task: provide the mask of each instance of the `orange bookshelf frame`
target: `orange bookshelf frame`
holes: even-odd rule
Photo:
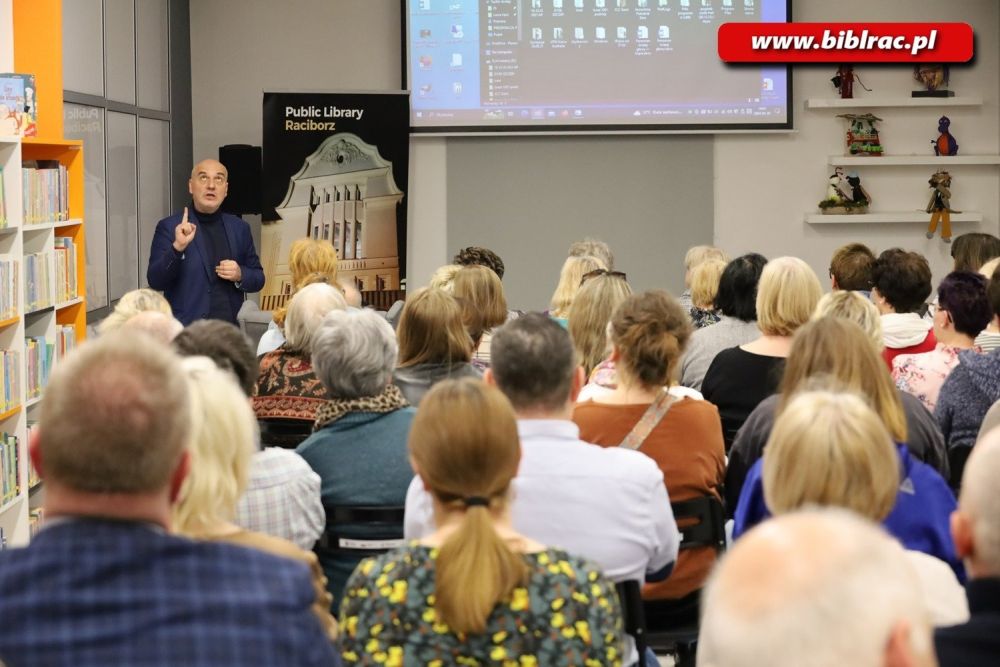
[[[0,414],[0,421],[3,421],[20,413],[22,406],[18,405]]]

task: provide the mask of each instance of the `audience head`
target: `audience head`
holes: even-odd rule
[[[161,293],[149,288],[143,288],[128,292],[119,299],[113,310],[98,326],[98,334],[103,335],[118,330],[130,318],[142,312],[149,311],[159,312],[172,316],[172,310],[168,302]]]
[[[382,393],[391,381],[397,358],[398,348],[395,333],[387,321],[373,310],[333,310],[327,314],[314,335],[312,361],[315,373],[332,398],[347,399],[376,396]]]
[[[856,667],[930,667],[935,665],[930,625],[918,580],[901,546],[877,526],[841,509],[815,509],[778,517],[761,524],[736,543],[711,576],[702,599],[702,613],[697,664],[712,667],[828,667],[835,664]]]
[[[182,324],[172,316],[158,311],[143,311],[132,317],[122,324],[121,330],[127,332],[141,332],[163,344],[169,345],[173,340],[184,328]]]
[[[185,358],[182,363],[191,403],[190,471],[182,487],[178,504],[174,508],[174,529],[182,533],[204,532],[221,522],[231,521],[235,515],[237,504],[248,483],[251,460],[259,438],[254,413],[232,374],[220,368],[208,357],[194,356]]]
[[[617,355],[616,366],[620,381],[624,384],[633,384],[649,389],[667,386],[674,377],[674,372],[692,332],[692,327],[688,315],[678,303],[666,291],[656,290],[631,295],[614,311],[610,331],[610,337]]]
[[[690,286],[692,303],[695,307],[705,310],[714,310],[720,281],[726,266],[726,261],[719,259],[709,259],[699,264],[691,270]]]
[[[1000,577],[1000,495],[996,491],[996,483],[1000,476],[1000,429],[994,429],[977,442],[968,459],[964,469],[958,510],[952,515],[952,532],[958,555],[965,560],[972,578]]]
[[[729,257],[723,250],[709,245],[700,245],[689,248],[685,255],[684,261],[685,273],[685,286],[691,287],[692,272],[696,267],[704,262],[711,260],[720,260],[725,263],[729,263]]]
[[[608,243],[588,237],[582,240],[572,243],[568,252],[568,256],[589,256],[597,258],[603,265],[603,267],[610,271],[614,270],[614,255]]]
[[[344,295],[347,306],[354,308],[363,308],[363,297],[355,281],[347,278],[339,278],[337,282]]]
[[[405,367],[427,364],[457,364],[470,362],[472,350],[471,340],[463,324],[462,308],[450,294],[441,289],[425,288],[416,291],[405,300],[397,330],[399,357],[398,366]]]
[[[323,283],[337,286],[337,268],[338,262],[336,250],[330,241],[326,241],[305,237],[297,239],[292,245],[289,254],[289,271],[291,275],[291,287],[293,295],[308,284]],[[283,328],[287,310],[287,305],[275,310],[273,316],[276,323]]]
[[[966,337],[971,341],[992,321],[994,315],[987,293],[987,280],[979,274],[968,271],[956,271],[947,275],[941,282],[938,288],[938,304],[934,319],[934,333],[939,342],[949,343],[955,334]]]
[[[871,290],[873,284],[872,279],[873,268],[876,260],[874,253],[866,245],[859,243],[850,243],[837,249],[832,256],[829,272],[834,290],[865,291]]]
[[[765,447],[763,470],[763,486],[767,506],[776,516],[811,505],[843,507],[880,523],[894,507],[899,487],[899,458],[892,439],[878,415],[857,395],[838,391],[831,386],[828,391],[809,391],[795,394],[778,417]]]
[[[450,264],[439,267],[430,278],[428,287],[441,289],[449,293],[453,293],[453,286],[455,275],[462,269],[462,265],[456,264]]]
[[[953,271],[964,271],[977,272],[986,262],[1000,256],[1000,238],[988,233],[977,233],[973,232],[960,235],[954,238],[951,247],[951,256],[954,261]]]
[[[326,283],[313,283],[305,286],[294,294],[288,305],[285,324],[286,349],[291,352],[309,358],[312,353],[314,335],[326,314],[334,310],[343,310],[347,308],[347,303],[343,294],[335,287]]]
[[[494,251],[481,247],[472,246],[461,249],[453,259],[453,264],[465,266],[482,266],[491,269],[501,281],[503,279],[505,268],[502,260]]]
[[[574,347],[585,372],[588,376],[594,368],[607,358],[609,353],[608,328],[613,312],[632,292],[628,282],[621,275],[603,274],[594,277],[584,282],[575,298],[568,317],[568,329]]]
[[[599,269],[607,270],[600,260],[591,256],[571,256],[566,259],[561,270],[558,284],[552,296],[550,303],[550,313],[553,317],[564,318],[568,317],[569,311],[575,297],[581,286],[584,275]]]
[[[453,285],[453,294],[463,308],[463,321],[475,346],[478,346],[483,334],[506,321],[507,313],[507,306],[502,285],[498,276],[493,270],[481,265],[473,265],[465,267],[456,273]]]
[[[718,293],[714,305],[723,315],[749,322],[757,320],[756,305],[756,295],[760,278],[767,259],[755,252],[737,258],[728,263],[720,279]]]
[[[55,488],[90,494],[162,494],[165,503],[175,498],[186,469],[184,452],[189,436],[190,409],[187,386],[176,355],[167,348],[142,334],[127,335],[119,332],[106,335],[85,344],[70,354],[54,369],[41,406],[40,427],[32,448],[32,457],[52,493]]]
[[[901,443],[906,442],[907,426],[901,400],[884,361],[872,344],[871,338],[854,322],[838,317],[823,317],[803,325],[795,334],[780,385],[781,395],[779,411],[784,409],[797,391],[801,391],[818,378],[827,378],[845,390],[857,393],[865,398],[879,416],[894,440]]]
[[[555,321],[541,313],[529,313],[507,323],[495,331],[491,343],[491,367],[486,372],[487,381],[496,385],[509,400],[518,413],[556,413],[567,408],[582,383],[570,337],[566,330]]]
[[[992,274],[987,287],[987,295],[993,311],[994,321],[1000,318],[1000,264]]]
[[[175,348],[181,356],[204,356],[209,358],[220,368],[233,374],[244,393],[249,396],[252,392],[259,373],[259,367],[252,344],[237,326],[221,320],[199,320],[189,325],[175,338],[173,343]]]
[[[462,513],[461,523],[441,546],[435,567],[435,607],[440,618],[456,633],[479,633],[484,631],[489,614],[525,577],[526,567],[521,557],[510,549],[493,527],[493,517],[506,513],[510,483],[516,474],[520,459],[520,448],[514,412],[507,400],[499,390],[475,379],[444,380],[434,385],[422,401],[412,423],[408,444],[415,470],[443,513]]]
[[[930,267],[925,257],[915,252],[905,251],[899,248],[893,248],[882,252],[877,259],[873,271],[873,299],[881,313],[905,313],[918,312],[932,291]]]
[[[811,268],[803,260],[793,257],[779,257],[767,263],[762,272],[756,296],[756,309],[758,325],[763,334],[775,336],[790,336],[803,324],[809,320],[822,294],[822,288],[818,278]]]
[[[881,353],[884,345],[880,314],[871,300],[854,291],[838,290],[821,296],[811,319],[819,319],[825,317],[835,317],[851,321],[859,325],[868,336],[877,352]]]

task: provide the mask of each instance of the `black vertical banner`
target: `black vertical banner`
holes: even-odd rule
[[[409,136],[409,99],[407,93],[265,93],[263,101],[263,220],[261,258],[268,278],[261,297],[261,308],[269,311],[283,304],[292,290],[287,254],[293,241],[307,236],[333,244],[339,255],[338,275],[343,279],[352,280],[361,291],[396,291],[405,277],[407,187]]]

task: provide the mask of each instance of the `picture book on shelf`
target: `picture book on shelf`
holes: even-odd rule
[[[35,78],[33,74],[0,73],[0,136],[37,136],[37,107]]]

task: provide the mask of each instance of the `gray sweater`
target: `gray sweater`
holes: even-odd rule
[[[959,447],[972,447],[975,443],[982,422],[991,405],[1000,399],[1000,350],[984,354],[969,350],[959,352],[959,363],[948,376],[942,386],[934,413],[947,444],[949,450]]]
[[[724,315],[719,322],[698,330],[693,333],[682,361],[680,384],[700,391],[705,376],[712,362],[718,353],[726,349],[743,345],[760,337],[761,333],[755,321],[747,322]]]

